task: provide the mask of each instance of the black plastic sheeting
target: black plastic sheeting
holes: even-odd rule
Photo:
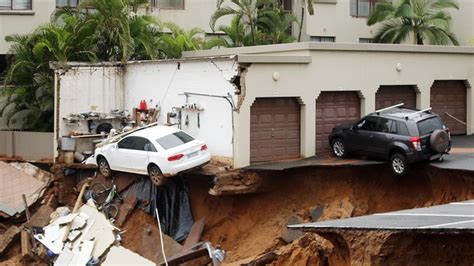
[[[155,186],[147,176],[143,176],[121,193],[123,199],[130,195],[136,195],[138,202],[138,207],[156,218],[155,208],[158,208],[158,212],[160,216],[160,221],[163,232],[175,240],[179,242],[185,239],[189,233],[194,222],[191,209],[188,190],[183,177],[177,176],[169,178],[166,184],[160,187]],[[86,178],[94,175],[95,170],[81,170],[76,172],[76,182],[78,183]]]
[[[146,212],[156,217],[155,208],[158,208],[161,226],[163,232],[171,237],[178,242],[183,240],[187,237],[194,222],[192,216],[188,190],[183,178],[178,176],[170,178],[165,185],[158,187],[152,184],[149,178],[145,176],[133,184],[127,189],[121,193],[122,198],[135,194],[139,202],[138,207],[142,209]]]

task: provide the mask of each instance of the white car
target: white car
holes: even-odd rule
[[[202,141],[195,139],[189,135],[177,128],[164,126],[155,126],[138,130],[122,138],[116,142],[107,144],[96,149],[94,155],[100,173],[107,177],[111,175],[113,171],[120,171],[145,175],[149,175],[153,183],[158,186],[162,185],[165,181],[166,177],[172,176],[184,171],[194,168],[200,167],[210,162],[211,156],[206,144]]]

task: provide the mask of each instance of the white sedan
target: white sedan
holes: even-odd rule
[[[149,175],[153,183],[158,186],[163,184],[166,178],[190,169],[200,167],[206,164],[210,161],[211,156],[206,144],[202,141],[195,139],[189,135],[177,128],[164,126],[154,126],[149,128],[140,129],[122,138],[118,141],[114,143],[110,143],[96,149],[94,154],[98,167],[100,173],[107,177],[111,175],[113,171],[120,171],[145,175]]]

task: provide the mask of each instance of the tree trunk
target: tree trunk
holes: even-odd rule
[[[301,41],[301,37],[303,25],[304,19],[305,11],[304,7],[302,7],[301,18],[299,27],[298,42],[300,42]]]

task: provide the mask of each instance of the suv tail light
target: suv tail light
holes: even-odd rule
[[[208,149],[207,145],[205,144],[201,146],[201,151],[204,151]]]
[[[168,161],[175,161],[179,160],[183,157],[185,156],[182,154],[178,154],[168,157]]]
[[[420,151],[422,150],[421,145],[421,138],[419,137],[411,137],[410,140],[411,144],[412,143],[415,150]]]

